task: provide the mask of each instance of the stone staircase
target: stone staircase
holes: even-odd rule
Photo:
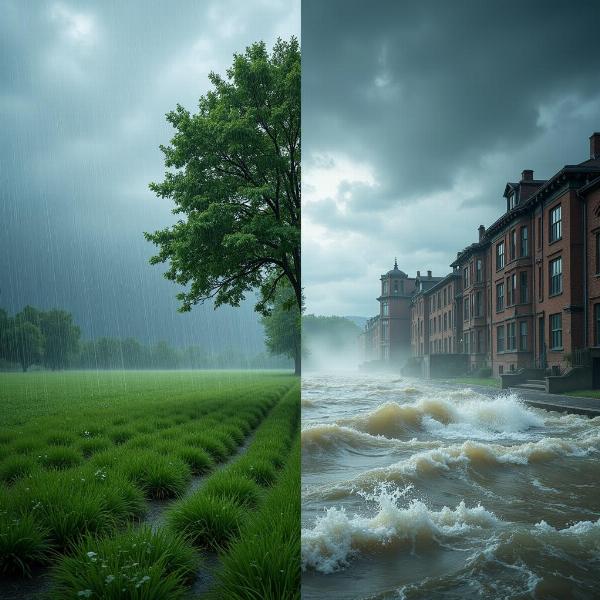
[[[518,384],[514,385],[514,387],[528,390],[546,392],[546,387],[545,380],[541,379],[527,379],[526,381]]]

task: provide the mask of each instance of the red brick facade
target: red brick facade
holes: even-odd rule
[[[576,165],[567,165],[548,180],[535,180],[531,170],[523,171],[520,182],[506,184],[504,192],[506,212],[486,229],[480,225],[478,240],[457,254],[452,273],[442,279],[429,277],[426,285],[419,276],[410,280],[403,273],[406,283],[401,302],[394,304],[393,316],[390,302],[390,323],[389,357],[395,348],[410,346],[412,355],[417,357],[437,353],[460,353],[469,355],[467,363],[470,370],[488,367],[497,375],[525,367],[555,367],[562,372],[583,349],[600,360],[600,132],[590,137],[590,159]],[[382,277],[382,284],[397,277],[392,271]],[[387,298],[382,289],[380,303]]]

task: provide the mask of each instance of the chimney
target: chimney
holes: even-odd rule
[[[432,272],[433,271],[429,270],[427,272],[427,277],[430,278],[432,277]]]
[[[594,132],[590,137],[590,159],[600,159],[600,132]]]
[[[529,181],[533,181],[533,177],[534,171],[532,170],[527,169],[522,171],[522,175],[521,180],[523,182]]]
[[[479,238],[479,242],[481,242],[482,241],[485,234],[485,229],[484,225],[480,225],[478,228]]]
[[[420,272],[418,269],[417,274],[417,278],[420,278]]]

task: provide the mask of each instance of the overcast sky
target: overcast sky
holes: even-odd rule
[[[564,165],[589,159],[589,134],[600,129],[600,56],[598,52],[599,3],[595,2],[512,1],[503,2],[358,0],[302,0],[303,74],[303,276],[309,313],[370,316],[377,313],[378,277],[391,268],[396,255],[400,268],[412,276],[432,268],[435,275],[445,275],[458,250],[476,240],[478,224],[490,225],[506,206],[502,195],[506,181],[519,180],[522,169],[534,169],[536,178],[547,178]]]
[[[238,310],[200,307],[185,315],[177,314],[176,286],[162,278],[161,269],[147,264],[154,247],[143,239],[143,232],[158,229],[174,221],[169,201],[157,199],[148,189],[148,182],[162,180],[164,168],[159,144],[168,143],[172,132],[163,115],[179,103],[194,111],[200,95],[208,90],[208,72],[222,72],[231,64],[233,53],[260,39],[271,46],[278,36],[286,38],[301,33],[299,0],[109,1],[85,2],[0,0],[0,292],[0,306],[14,312],[28,303],[47,308],[57,306],[71,310],[87,335],[130,335],[149,340],[166,339],[175,344],[192,343],[226,345],[231,342],[262,348],[262,331],[250,304]]]

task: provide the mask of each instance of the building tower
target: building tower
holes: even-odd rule
[[[393,268],[381,276],[381,294],[377,299],[380,304],[380,360],[387,362],[400,363],[410,356],[410,314],[411,298],[415,288],[415,279],[411,278],[398,268],[397,260],[395,259]]]

